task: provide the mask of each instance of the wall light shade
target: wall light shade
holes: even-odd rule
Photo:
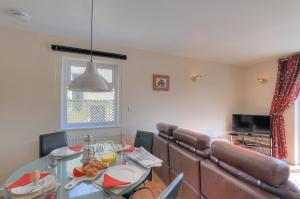
[[[27,13],[21,10],[15,9],[9,9],[5,11],[7,12],[6,13],[11,16],[14,17],[19,20],[23,22],[29,22],[31,20],[31,16]]]
[[[263,83],[262,84],[267,82],[269,80],[266,78],[257,78],[257,80],[259,83]]]
[[[110,92],[112,89],[106,79],[100,75],[97,71],[95,66],[93,62],[88,62],[88,64],[84,73],[72,81],[69,86],[68,89],[72,91],[83,92]]]
[[[203,76],[199,75],[192,75],[191,78],[193,82],[194,82],[201,78]]]

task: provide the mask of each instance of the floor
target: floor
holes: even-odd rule
[[[290,175],[289,180],[290,180],[295,183],[298,187],[300,190],[300,165],[295,166],[291,165],[290,166]]]

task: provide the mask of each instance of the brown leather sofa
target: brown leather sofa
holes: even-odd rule
[[[173,142],[174,138],[173,135],[173,131],[178,128],[176,125],[172,125],[164,123],[158,123],[157,125],[158,135],[155,136],[153,146],[153,153],[159,158],[164,161],[163,162],[162,167],[158,167],[154,168],[154,171],[158,174],[165,184],[169,184],[170,182],[170,177],[169,156],[169,142]]]
[[[204,199],[293,199],[300,199],[300,190],[288,181],[289,171],[288,165],[283,161],[240,147],[228,142],[220,141],[215,141],[210,144],[210,138],[203,134],[180,128],[176,126],[163,123],[156,125],[159,132],[154,141],[154,154],[165,161],[163,167],[154,169],[167,185],[179,173],[184,172],[185,176],[184,181],[179,196],[185,199],[201,198]]]

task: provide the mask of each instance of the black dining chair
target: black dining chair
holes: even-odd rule
[[[67,142],[67,138],[65,130],[60,132],[56,132],[54,133],[44,134],[39,136],[39,148],[40,158],[45,156],[47,155],[53,150],[58,148],[65,147],[68,145]]]
[[[135,137],[134,146],[137,147],[142,147],[148,151],[148,152],[152,153],[153,149],[153,145],[154,135],[152,132],[143,131],[139,130],[138,129]],[[152,168],[146,180],[152,181]]]
[[[135,137],[134,146],[137,147],[142,147],[148,151],[148,152],[152,153],[153,148],[153,144],[154,134],[151,132],[143,131],[139,130],[138,129]]]
[[[153,144],[154,134],[151,132],[144,131],[138,130],[137,131],[134,142],[134,146],[137,147],[142,147],[149,152],[152,153],[153,148]],[[140,188],[132,190],[131,192],[124,195],[122,196],[127,199],[131,197],[134,193],[143,189],[147,189],[148,190],[153,194],[151,190],[147,187],[144,187],[146,186]],[[142,184],[147,180],[152,181],[152,169],[149,174],[146,178],[144,182],[140,183],[137,187]]]
[[[159,199],[176,199],[178,197],[178,193],[184,177],[184,174],[182,173],[178,175],[165,190],[159,197]]]

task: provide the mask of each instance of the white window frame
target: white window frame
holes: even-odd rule
[[[116,108],[115,121],[111,122],[100,122],[78,123],[67,123],[67,96],[68,86],[70,81],[70,75],[71,63],[78,63],[82,64],[91,61],[87,59],[82,59],[70,57],[62,57],[62,69],[61,104],[61,125],[62,129],[69,130],[83,129],[102,128],[116,128],[120,127],[120,90],[120,84],[121,80],[120,75],[120,64],[117,62],[113,62],[105,60],[95,59],[92,61],[96,64],[111,64],[116,66],[106,67],[112,69],[113,73],[113,81],[112,83],[114,88],[116,88],[115,97],[115,106]]]

